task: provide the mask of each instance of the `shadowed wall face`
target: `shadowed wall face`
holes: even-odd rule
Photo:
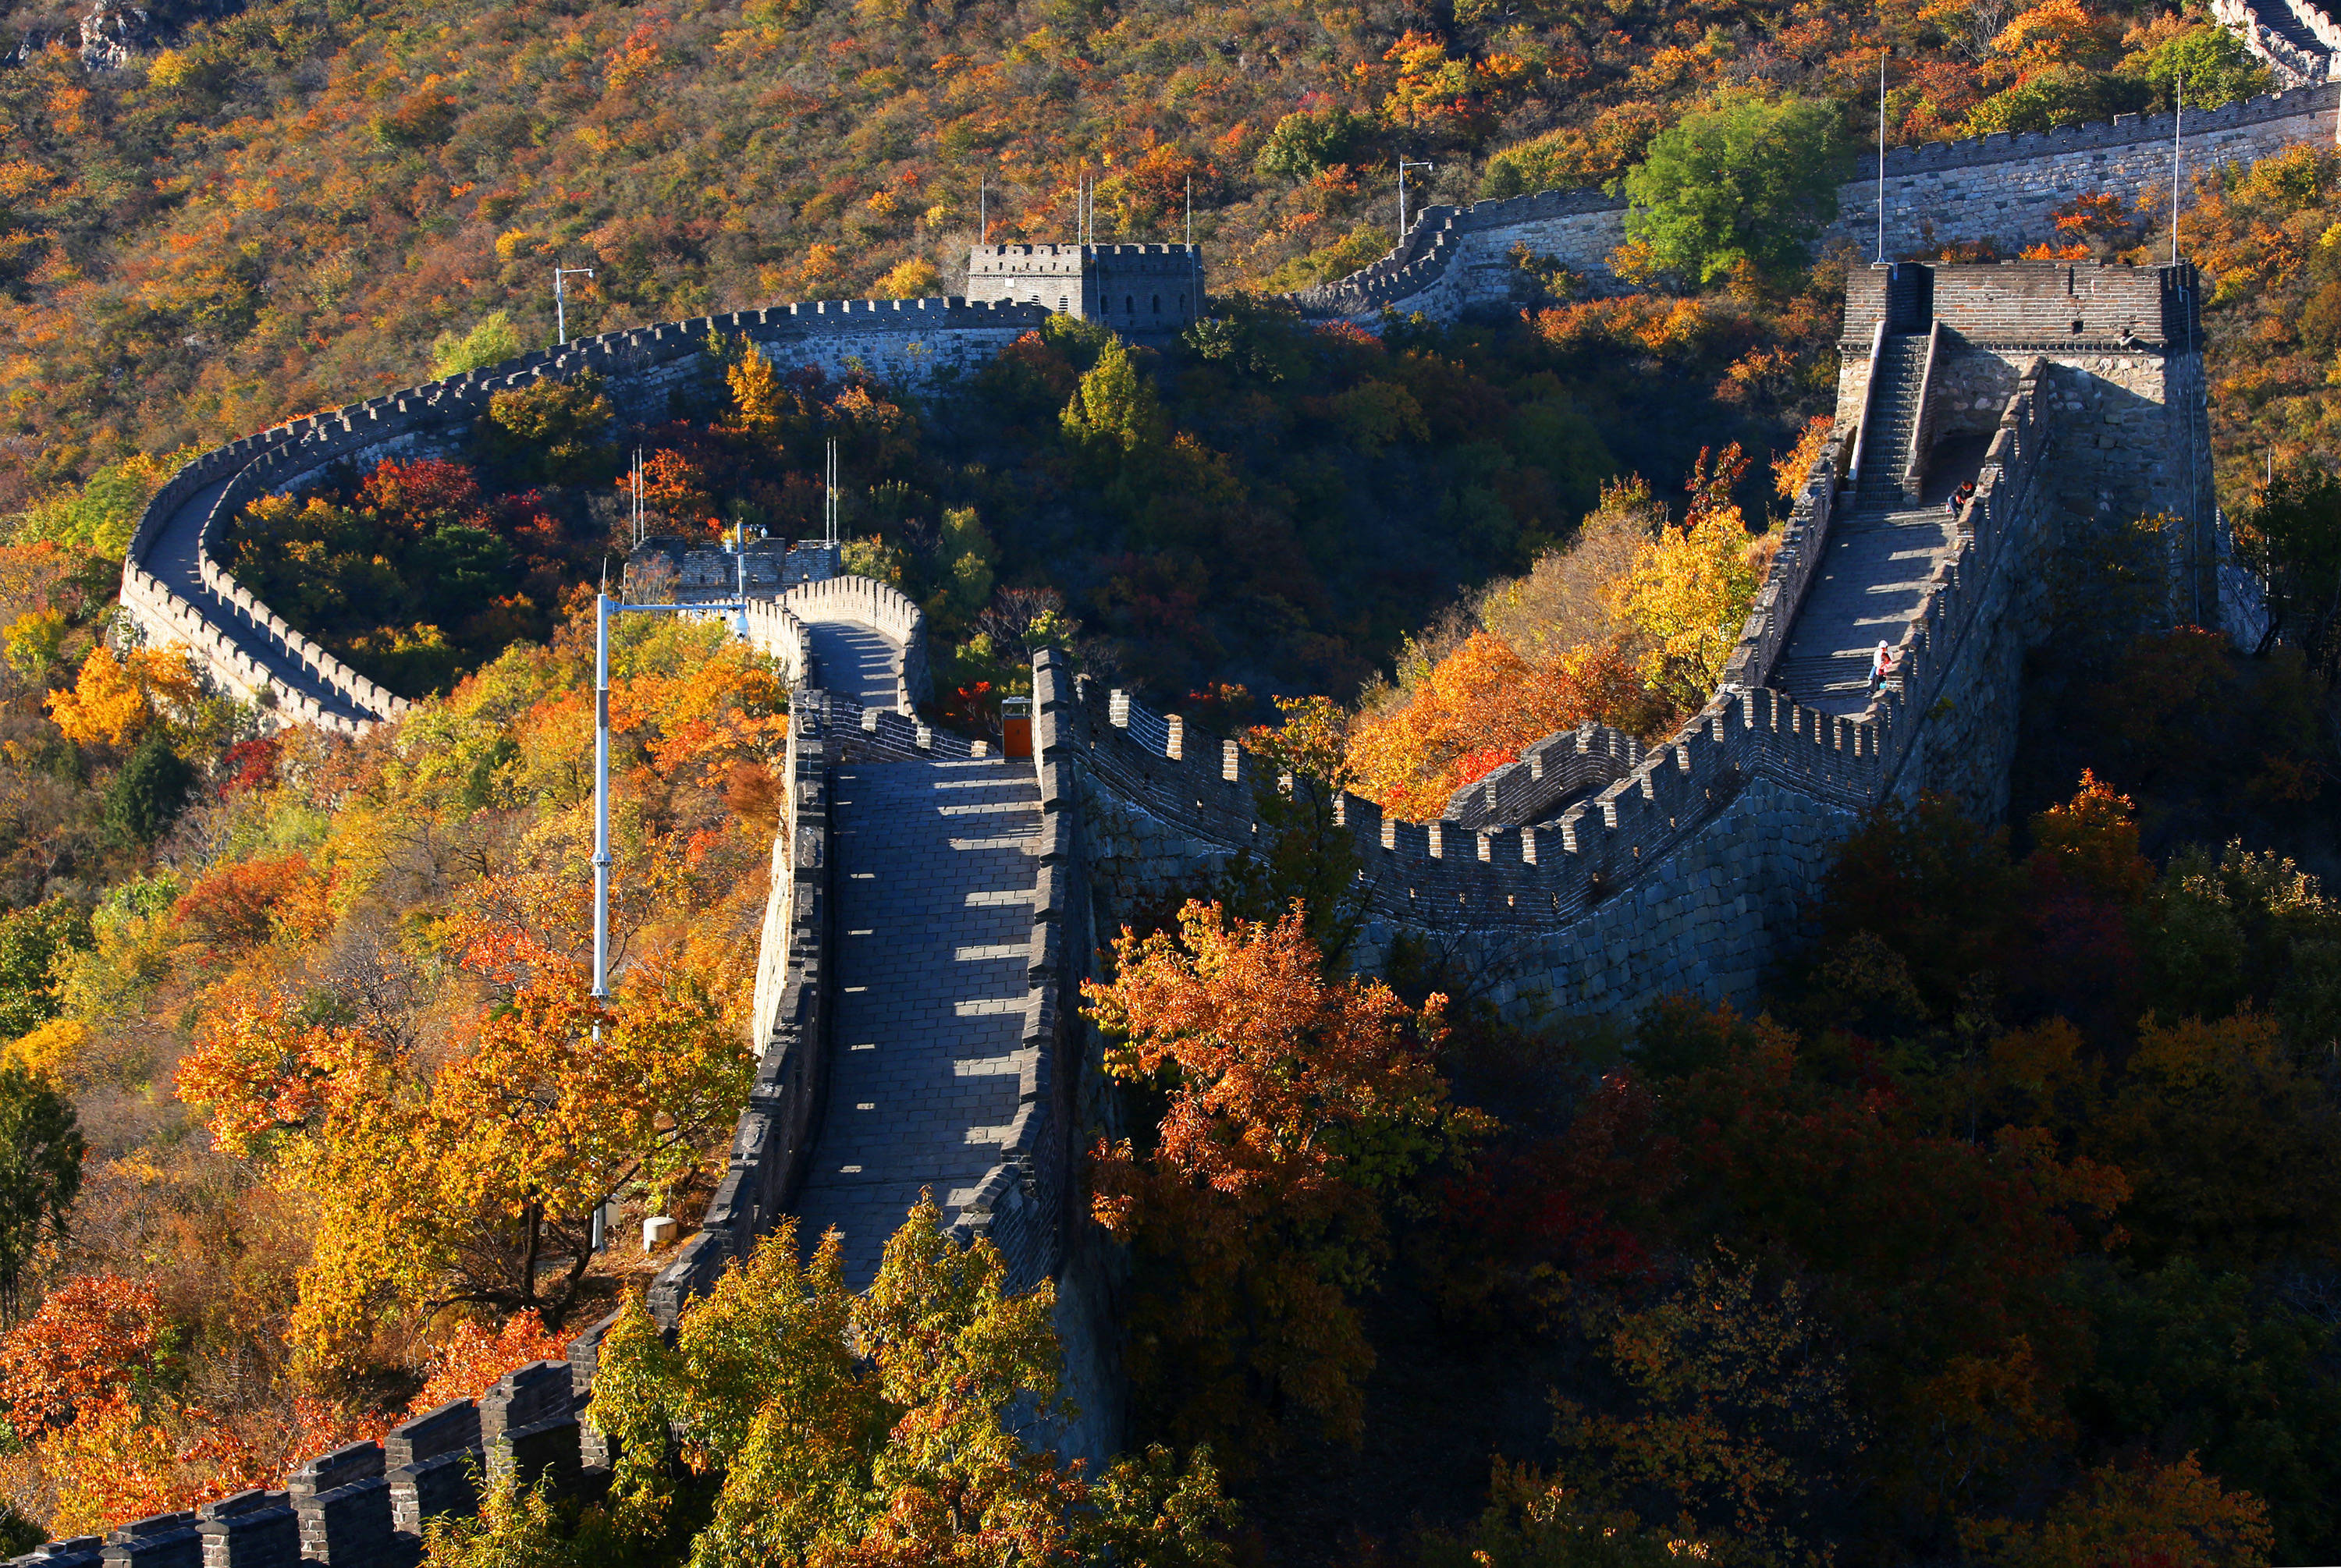
[[[1101,323],[1128,336],[1180,331],[1200,316],[1204,305],[1206,280],[1199,249],[1182,244],[1058,245],[1054,244],[993,244],[971,247],[966,296],[971,302],[1020,303]]]

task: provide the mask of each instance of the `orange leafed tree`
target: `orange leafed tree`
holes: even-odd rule
[[[284,997],[246,978],[228,981],[211,996],[192,1050],[181,1059],[174,1083],[180,1100],[207,1111],[213,1137],[224,1153],[244,1155],[262,1134],[306,1128],[326,1107],[332,1087],[386,1053],[387,1046],[359,1029],[303,1021],[288,1014]]]
[[[1276,1446],[1276,1410],[1298,1409],[1337,1434],[1354,1435],[1363,1414],[1358,1384],[1374,1362],[1351,1299],[1371,1281],[1386,1247],[1380,1200],[1476,1124],[1451,1108],[1431,1057],[1442,1033],[1440,996],[1414,1011],[1377,980],[1329,980],[1298,907],[1271,925],[1229,918],[1215,906],[1192,901],[1181,910],[1179,933],[1119,938],[1114,981],[1084,985],[1091,1017],[1119,1041],[1107,1057],[1115,1076],[1165,1087],[1169,1103],[1151,1148],[1127,1140],[1093,1150],[1094,1212],[1110,1232],[1134,1244],[1153,1286],[1134,1298],[1132,1374],[1166,1402],[1180,1441],[1219,1440],[1254,1460]]]
[[[2264,1504],[2247,1492],[2226,1490],[2188,1454],[2175,1464],[2148,1460],[2134,1468],[2099,1467],[2051,1507],[2046,1519],[2037,1526],[1985,1523],[1964,1530],[1970,1544],[1997,1548],[1989,1559],[2017,1568],[2098,1568],[2110,1563],[2156,1568],[2265,1568],[2275,1542]]]
[[[201,681],[184,649],[143,649],[119,656],[102,642],[88,654],[73,690],[51,692],[45,701],[59,729],[75,744],[126,747],[135,741],[154,716],[184,717],[191,714],[201,695]]]
[[[408,1415],[422,1415],[450,1401],[477,1398],[506,1374],[535,1362],[563,1357],[569,1336],[547,1330],[538,1312],[524,1308],[496,1328],[469,1318],[457,1324],[430,1362],[426,1384],[407,1404]]]
[[[1552,659],[1531,661],[1490,632],[1478,631],[1433,668],[1406,703],[1362,717],[1353,729],[1350,760],[1364,793],[1379,800],[1388,812],[1407,819],[1426,820],[1439,815],[1454,789],[1517,758],[1521,749],[1551,734],[1590,720],[1630,730],[1644,728],[1650,702],[1626,648],[1617,641],[1570,648]]]
[[[284,1156],[291,1172],[315,1192],[323,1214],[315,1258],[304,1274],[294,1328],[306,1354],[333,1360],[354,1335],[385,1315],[431,1312],[462,1303],[559,1312],[586,1267],[591,1212],[612,1193],[637,1181],[662,1194],[696,1169],[711,1136],[735,1116],[754,1064],[693,963],[662,953],[634,962],[608,1007],[592,1001],[578,966],[548,960],[509,999],[483,1008],[465,1042],[434,1063],[415,1053],[352,1052],[317,1087],[321,1108]],[[569,1260],[561,1276],[541,1279],[539,1264],[554,1255]]]
[[[66,1535],[110,1527],[130,1518],[173,1510],[267,1480],[273,1456],[263,1457],[239,1432],[163,1391],[171,1372],[169,1325],[153,1285],[106,1273],[75,1278],[51,1296],[33,1316],[0,1338],[0,1404],[18,1438],[26,1443],[58,1496],[51,1529]]]
[[[158,1372],[164,1351],[164,1325],[160,1300],[151,1285],[101,1272],[76,1277],[50,1296],[32,1316],[0,1338],[0,1405],[20,1440],[67,1425],[80,1413],[125,1399],[134,1381]]]
[[[298,853],[224,864],[207,874],[178,898],[172,918],[183,935],[219,958],[229,958],[266,943],[280,922],[303,938],[321,935],[330,922],[322,902],[323,879],[313,878],[308,861]]]

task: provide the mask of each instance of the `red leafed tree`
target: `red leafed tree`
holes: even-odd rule
[[[78,1276],[50,1296],[32,1317],[0,1337],[0,1407],[21,1439],[68,1424],[81,1412],[123,1400],[134,1382],[159,1370],[164,1351],[164,1321],[158,1295],[150,1285],[106,1273]]]
[[[536,1311],[524,1308],[495,1330],[474,1319],[460,1322],[429,1363],[427,1383],[407,1406],[410,1416],[425,1414],[448,1401],[478,1397],[507,1373],[541,1360],[558,1359],[564,1355],[569,1336],[547,1330]]]
[[[1094,1150],[1094,1212],[1111,1232],[1133,1243],[1150,1287],[1134,1295],[1131,1369],[1180,1441],[1228,1444],[1240,1464],[1275,1447],[1279,1411],[1304,1412],[1335,1434],[1354,1435],[1361,1424],[1359,1382],[1374,1363],[1353,1305],[1387,1252],[1381,1200],[1477,1124],[1452,1107],[1433,1062],[1445,998],[1434,996],[1418,1012],[1376,980],[1329,980],[1299,906],[1271,925],[1228,918],[1218,906],[1192,902],[1180,912],[1179,933],[1119,938],[1113,983],[1086,985],[1091,1017],[1121,1042],[1108,1054],[1111,1072],[1165,1090],[1168,1104],[1151,1149],[1126,1141]]]

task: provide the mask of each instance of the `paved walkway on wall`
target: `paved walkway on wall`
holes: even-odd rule
[[[844,1232],[848,1283],[858,1290],[873,1278],[882,1246],[925,1186],[948,1211],[999,1161],[999,1146],[1016,1109],[1037,862],[1031,850],[1040,824],[1039,789],[1029,761],[847,763],[834,774],[836,997],[829,1101],[806,1185],[794,1206],[806,1250],[832,1225]]]
[[[856,700],[864,707],[893,710],[898,700],[901,647],[874,629],[852,622],[811,620],[801,609],[796,611],[804,622],[818,668],[819,684],[823,690]]]
[[[1835,715],[1858,715],[1869,706],[1868,679],[1879,640],[1896,648],[1924,602],[1927,581],[1954,547],[1954,521],[1946,506],[1951,491],[1978,472],[1984,446],[1972,438],[1937,448],[1922,503],[1915,507],[1858,511],[1833,522],[1820,579],[1812,584],[1768,685],[1791,695],[1801,706]]]
[[[264,634],[245,622],[236,610],[204,586],[200,573],[199,540],[203,522],[233,476],[227,475],[188,496],[163,523],[141,564],[167,588],[199,610],[205,620],[233,638],[244,653],[266,670],[278,687],[314,698],[330,712],[360,721],[376,717],[327,684]]]

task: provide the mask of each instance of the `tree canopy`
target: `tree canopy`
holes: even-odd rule
[[[1636,269],[1676,274],[1705,285],[1746,270],[1778,278],[1805,264],[1808,244],[1837,213],[1837,187],[1843,177],[1841,114],[1830,102],[1789,95],[1773,97],[1751,89],[1727,89],[1650,139],[1643,159],[1626,172],[1628,264]]]

